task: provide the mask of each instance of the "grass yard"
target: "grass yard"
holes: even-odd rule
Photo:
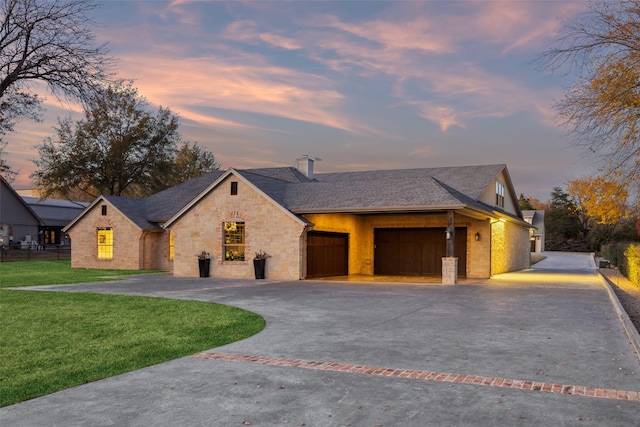
[[[136,270],[104,270],[82,269],[71,269],[70,264],[70,260],[52,260],[50,261],[34,261],[8,262],[0,263],[0,288],[22,286],[48,285],[55,284],[67,284],[97,282],[120,280],[116,276],[139,274],[157,273],[156,271]]]
[[[251,336],[264,328],[264,319],[258,315],[238,308],[217,304],[146,297],[77,293],[33,291],[1,290],[0,295],[0,379],[0,407],[74,386],[130,371],[226,344]],[[78,283],[82,281],[97,281],[115,272],[102,270],[72,270],[61,261],[51,261],[55,266],[42,262],[2,263],[0,267],[2,287],[41,284]],[[32,276],[32,265],[42,263],[50,270],[47,274]]]

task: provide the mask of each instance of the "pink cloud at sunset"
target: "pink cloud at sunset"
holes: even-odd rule
[[[372,168],[507,163],[518,191],[543,199],[570,176],[583,175],[587,168],[555,122],[552,105],[567,80],[542,74],[534,65],[535,58],[553,42],[562,17],[571,17],[585,8],[585,2],[546,1],[364,2],[278,2],[104,1],[96,14],[96,41],[107,43],[118,62],[114,71],[119,78],[133,79],[136,87],[154,106],[163,105],[180,115],[183,139],[197,141],[212,152],[225,167],[254,167],[292,164],[297,155],[307,154],[325,159],[317,167],[319,172]],[[27,160],[38,155],[33,147],[52,134],[57,116],[80,115],[50,100],[44,123],[22,122],[9,140],[10,160],[22,170],[18,184],[27,187],[34,165]]]

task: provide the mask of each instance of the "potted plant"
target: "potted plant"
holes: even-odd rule
[[[257,279],[265,279],[265,275],[266,259],[270,257],[270,255],[263,251],[259,251],[261,252],[256,252],[253,260],[255,277]]]
[[[199,255],[198,253],[199,275],[201,277],[209,277],[210,273],[210,266],[211,260],[210,253],[203,250]]]

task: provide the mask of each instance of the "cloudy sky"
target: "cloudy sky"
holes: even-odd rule
[[[563,17],[572,17],[586,8],[586,2],[550,1],[282,1],[193,2],[171,1],[103,1],[95,14],[97,39],[108,43],[111,54],[117,58],[117,77],[135,79],[135,86],[153,104],[169,107],[180,116],[182,137],[210,149],[223,168],[290,166],[302,153],[323,159],[316,164],[316,172],[506,163],[517,191],[546,201],[554,186],[562,186],[569,178],[593,172],[592,160],[570,144],[551,107],[571,81],[567,76],[551,76],[536,69],[535,58],[553,43]],[[9,136],[9,162],[21,172],[15,188],[29,187],[36,144],[52,134],[58,116],[66,116],[77,107],[60,104],[49,94],[44,123],[20,123],[17,134]]]

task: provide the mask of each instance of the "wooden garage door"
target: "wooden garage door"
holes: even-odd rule
[[[307,277],[312,278],[336,276],[348,275],[348,234],[338,233],[309,232],[307,236]]]
[[[374,274],[383,275],[396,275],[417,276],[442,275],[442,259],[446,254],[446,243],[445,228],[412,228],[410,229],[375,229]],[[458,259],[458,275],[462,277],[466,276],[466,259],[467,231],[466,227],[458,227],[455,232],[456,236],[455,246]]]

